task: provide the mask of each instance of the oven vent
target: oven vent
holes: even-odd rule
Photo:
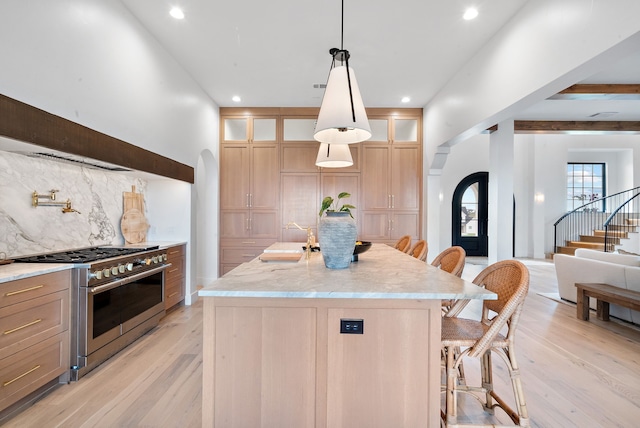
[[[28,157],[50,160],[74,165],[94,169],[104,170],[114,172],[130,172],[131,170],[126,168],[104,162],[72,155],[68,154],[64,154],[41,152],[22,152],[16,151],[15,153],[24,155]]]

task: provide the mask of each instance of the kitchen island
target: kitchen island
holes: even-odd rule
[[[325,267],[320,253],[312,253],[308,261],[303,254],[298,262],[264,262],[257,258],[238,267],[199,292],[204,301],[203,380],[203,427],[218,427],[434,427],[439,425],[440,390],[440,299],[496,299],[494,294],[409,256],[383,244],[375,244],[347,269],[331,270]],[[277,243],[274,251],[299,251],[302,245]]]

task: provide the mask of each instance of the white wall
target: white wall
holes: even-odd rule
[[[640,135],[516,135],[514,143],[514,195],[516,202],[516,224],[515,257],[526,257],[543,258],[553,251],[553,224],[565,212],[566,184],[566,162],[607,162],[608,194],[638,186],[640,170]],[[489,171],[489,134],[482,134],[468,139],[452,147],[440,178],[443,198],[438,208],[440,241],[430,242],[430,257],[451,245],[451,206],[453,193],[458,183],[469,174],[481,171]]]
[[[0,93],[188,165],[196,167],[200,153],[218,146],[218,108],[193,80],[130,13],[119,0],[10,0],[4,2],[0,20],[0,57],[3,63],[0,78]],[[147,201],[155,229],[151,233],[154,239],[165,240],[192,241],[193,219],[205,215],[196,211],[196,203],[189,185],[182,183],[166,186],[166,180],[150,185]],[[189,293],[195,292],[195,276],[189,279]],[[216,254],[200,255],[201,259],[218,260]]]

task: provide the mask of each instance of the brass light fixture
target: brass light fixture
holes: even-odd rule
[[[332,48],[329,52],[332,57],[331,67],[313,138],[322,143],[333,144],[349,144],[364,141],[371,137],[371,131],[367,116],[353,69],[349,67],[350,53],[343,48],[344,24],[344,0],[342,1],[341,40],[341,48]]]

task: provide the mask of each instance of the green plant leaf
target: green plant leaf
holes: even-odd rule
[[[324,198],[321,205],[321,209],[319,213],[319,216],[322,216],[324,212],[325,211],[330,207],[333,202],[333,198],[329,196],[328,196]]]

